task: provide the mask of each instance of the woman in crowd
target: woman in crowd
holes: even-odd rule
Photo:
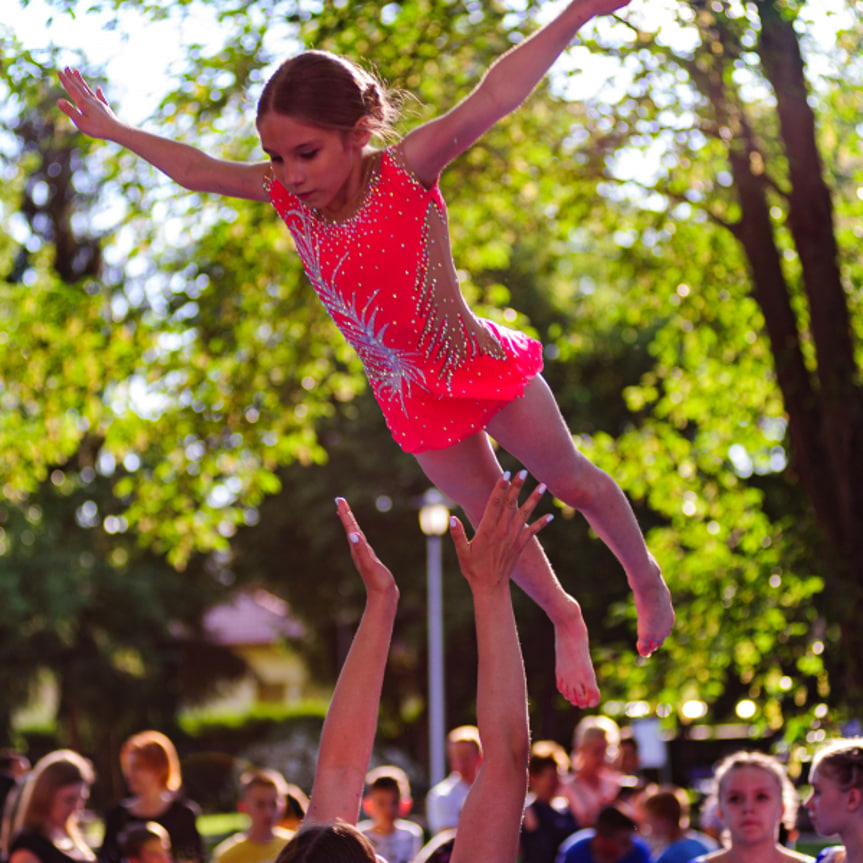
[[[168,831],[171,841],[173,859],[179,863],[203,863],[205,858],[203,843],[197,828],[198,807],[181,796],[182,779],[179,761],[174,745],[165,735],[150,729],[134,735],[127,740],[121,749],[120,760],[125,779],[132,796],[117,804],[106,813],[104,839],[98,856],[100,863],[122,863],[119,837],[130,824],[154,821],[160,824]]]
[[[96,858],[79,829],[79,816],[89,796],[90,788],[95,778],[91,763],[76,752],[64,749],[52,752],[40,760],[26,778],[11,811],[4,836],[3,847],[8,853],[9,863],[89,863]]]
[[[600,809],[616,801],[621,788],[622,776],[614,767],[620,740],[619,726],[610,718],[599,715],[589,715],[580,721],[574,731],[572,759],[572,773],[567,776],[561,786],[560,792],[567,800],[579,828],[594,827]]]

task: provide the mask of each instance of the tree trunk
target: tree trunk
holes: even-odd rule
[[[809,103],[804,63],[793,21],[779,9],[776,0],[764,0],[758,4],[761,21],[760,58],[776,98],[781,140],[788,163],[788,224],[799,259],[809,315],[808,329],[815,348],[817,367],[809,393],[797,390],[780,374],[779,380],[789,417],[790,435],[802,486],[815,511],[825,537],[828,561],[825,573],[825,606],[829,623],[839,624],[840,642],[830,657],[835,681],[845,687],[850,704],[863,704],[863,665],[857,661],[863,644],[860,622],[863,617],[863,529],[863,393],[857,383],[853,336],[847,297],[841,279],[831,197],[819,153],[815,118]],[[763,300],[763,288],[756,277],[756,292],[769,328],[775,325],[775,310]]]
[[[775,0],[760,0],[761,40],[758,48],[764,73],[776,96],[781,143],[788,166],[782,182],[774,179],[781,171],[769,163],[747,120],[745,103],[732,91],[721,58],[700,84],[714,106],[719,126],[732,129],[728,155],[741,214],[734,231],[746,255],[753,282],[753,295],[762,311],[775,362],[776,375],[788,417],[792,462],[824,538],[825,570],[824,615],[840,631],[839,645],[827,645],[827,662],[834,684],[844,688],[844,700],[851,706],[863,706],[863,664],[856,660],[863,652],[863,507],[863,393],[857,383],[853,333],[847,298],[841,279],[830,190],[826,182],[818,149],[815,118],[808,101],[805,68],[793,22]],[[808,321],[798,320],[770,212],[772,188],[784,196],[789,230],[799,259],[803,291],[807,301]],[[808,367],[801,344],[809,337],[815,345],[816,368]],[[735,39],[718,20],[710,37],[731,45]]]

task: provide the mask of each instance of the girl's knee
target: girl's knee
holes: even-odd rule
[[[594,465],[585,458],[581,457],[578,461],[576,468],[564,477],[559,477],[547,484],[553,495],[568,505],[577,510],[589,509],[605,494],[608,486],[612,481],[607,473]]]

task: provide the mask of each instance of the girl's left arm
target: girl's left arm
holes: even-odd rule
[[[477,87],[463,100],[450,111],[410,132],[405,138],[402,145],[406,162],[418,179],[430,187],[447,164],[467,149],[499,120],[515,110],[530,94],[560,54],[567,48],[578,31],[586,22],[597,15],[610,13],[628,4],[631,0],[572,0],[559,15],[494,61]]]

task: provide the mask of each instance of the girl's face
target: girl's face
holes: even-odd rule
[[[843,817],[848,810],[849,795],[851,791],[843,791],[835,780],[827,773],[823,773],[816,767],[809,776],[812,789],[804,804],[812,819],[813,825],[819,834],[828,835],[838,834],[843,823]]]
[[[587,773],[596,773],[609,764],[609,744],[605,733],[587,736],[578,749],[577,759],[580,769]]]
[[[122,766],[125,779],[130,791],[134,794],[141,794],[154,788],[161,788],[163,784],[159,773],[147,764],[135,753],[131,753],[125,760]]]
[[[757,766],[744,766],[731,769],[722,780],[720,791],[720,810],[723,821],[731,834],[732,844],[756,844],[776,841],[783,812],[782,791],[776,779],[769,771]]]
[[[52,802],[49,820],[54,826],[64,827],[72,816],[83,808],[89,796],[89,787],[85,782],[62,786],[57,789]]]
[[[258,118],[258,130],[264,151],[269,155],[274,175],[283,186],[308,206],[324,212],[336,212],[350,202],[359,191],[358,176],[359,157],[367,137],[356,132],[346,133],[305,124],[290,116],[271,111]]]
[[[539,771],[530,775],[529,780],[529,785],[531,792],[535,795],[537,799],[543,802],[549,802],[553,800],[559,789],[560,783],[560,779],[558,769],[555,765],[546,765]]]

